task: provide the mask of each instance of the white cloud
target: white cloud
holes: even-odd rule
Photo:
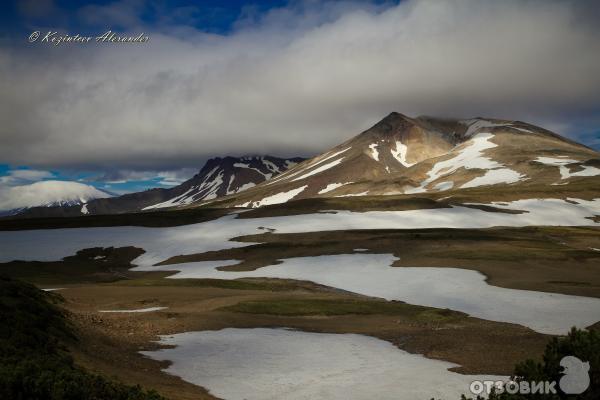
[[[111,196],[92,186],[70,181],[43,181],[26,185],[10,187],[0,187],[0,211],[3,211],[27,207],[39,206],[59,202],[78,202],[83,203],[95,198],[105,198]]]
[[[107,172],[100,176],[93,178],[93,181],[98,182],[104,182],[110,184],[121,184],[131,182],[135,182],[157,180],[164,182],[170,182],[166,185],[177,185],[187,180],[197,173],[200,167],[196,168],[182,168],[173,170],[161,171],[156,171],[148,170],[144,171],[136,170],[119,170]]]
[[[43,170],[23,169],[19,169],[15,170],[9,170],[6,175],[0,177],[0,185],[16,185],[25,183],[29,182],[33,182],[54,177],[54,175],[52,172]]]
[[[315,153],[340,142],[368,127],[391,111],[403,113],[469,117],[478,115],[519,119],[548,126],[566,126],[565,131],[573,133],[573,120],[582,131],[597,123],[600,112],[600,26],[594,21],[597,2],[522,0],[490,1],[461,0],[412,1],[383,9],[347,2],[343,4],[308,2],[271,12],[266,18],[243,18],[232,35],[222,36],[186,29],[150,33],[151,41],[143,45],[114,45],[55,48],[31,46],[26,50],[0,47],[0,74],[11,78],[0,80],[0,160],[11,163],[34,163],[38,165],[84,165],[139,169],[159,169],[193,165],[205,156],[273,153],[283,156]]]

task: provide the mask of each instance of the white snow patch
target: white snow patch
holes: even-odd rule
[[[600,175],[600,169],[597,168],[592,166],[583,166],[584,169],[580,171],[572,173],[570,173],[570,176],[595,176]]]
[[[253,170],[260,174],[264,176],[265,180],[269,180],[273,175],[272,173],[265,173],[258,169],[250,166],[249,164],[243,163],[234,163],[233,166],[238,168],[247,169]]]
[[[504,183],[508,184],[517,182],[523,179],[525,176],[513,170],[506,168],[501,168],[499,169],[487,170],[483,176],[477,177],[466,183],[461,186],[461,188],[467,188]]]
[[[584,328],[600,320],[600,299],[524,290],[510,289],[489,285],[484,275],[476,271],[456,268],[404,267],[391,267],[392,263],[399,259],[390,254],[350,254],[342,255],[292,258],[283,260],[281,264],[263,267],[253,271],[218,271],[214,263],[202,262],[150,267],[144,270],[182,271],[170,278],[223,279],[235,279],[247,277],[263,277],[312,281],[316,283],[364,295],[406,302],[412,304],[457,310],[482,319],[519,324],[544,334],[565,334],[573,326]]]
[[[141,313],[158,311],[160,310],[167,309],[167,307],[150,307],[148,308],[136,309],[116,310],[101,310],[98,312],[105,313]]]
[[[44,291],[49,292],[61,290],[66,289],[64,288],[45,288],[40,290]]]
[[[83,214],[89,214],[89,212],[87,208],[87,204],[83,204],[83,205],[80,211]]]
[[[363,196],[368,195],[368,192],[370,191],[363,191],[365,192],[355,193],[347,194],[335,196],[336,197],[348,197]]]
[[[564,158],[542,157],[537,157],[535,161],[547,165],[558,166],[561,177],[561,180],[567,179],[573,176],[593,176],[600,175],[600,169],[592,166],[587,166],[583,165],[583,170],[576,172],[572,173],[566,165],[576,163],[582,162],[578,160]]]
[[[343,157],[336,160],[330,162],[312,170],[311,171],[296,178],[292,180],[292,182],[307,178],[316,174],[320,173],[333,167],[341,163],[343,159]]]
[[[572,159],[565,158],[543,157],[537,157],[534,161],[544,164],[549,165],[557,166],[564,165],[572,163],[576,163],[580,161]]]
[[[293,167],[299,163],[289,160],[287,160],[285,161],[286,169],[289,169]]]
[[[408,163],[406,160],[407,153],[408,149],[408,147],[400,141],[396,141],[396,150],[391,149],[391,152],[394,158],[399,162],[406,167],[410,167],[416,163]]]
[[[324,188],[319,191],[318,194],[322,194],[335,190],[335,189],[345,185],[346,183],[333,183],[329,184]]]
[[[298,188],[293,189],[286,192],[282,192],[277,194],[266,197],[259,201],[251,202],[251,207],[259,207],[267,205],[284,203],[290,200],[303,191],[308,185],[305,185]]]
[[[346,148],[329,155],[313,164],[312,165],[312,166],[317,165],[326,161],[341,154],[342,154],[351,149],[351,147],[347,147],[349,148]]]
[[[204,387],[214,396],[230,400],[263,400],[268,399],[305,400],[357,400],[368,399],[391,400],[405,400],[439,398],[460,398],[461,393],[469,393],[469,384],[475,380],[508,380],[502,376],[463,375],[448,370],[459,365],[444,361],[427,359],[421,355],[410,354],[383,340],[363,335],[303,332],[289,329],[257,328],[251,329],[228,328],[217,331],[188,332],[161,336],[159,343],[175,347],[151,351],[141,351],[143,355],[159,361],[172,361],[164,372],[177,376],[190,383]],[[416,384],[425,378],[428,384]]]
[[[374,160],[379,161],[379,154],[377,149],[378,143],[373,143],[368,146],[371,151],[371,156]]]
[[[288,170],[282,174],[281,174],[274,179],[268,182],[267,185],[283,180],[286,180],[293,177],[298,175],[330,159],[351,149],[349,146],[348,148],[335,152],[332,154],[328,155],[322,159],[315,162],[313,162],[306,166],[297,170],[292,172]]]
[[[261,157],[261,160],[262,162],[267,168],[268,169],[274,173],[279,173],[280,171],[280,170],[275,164],[270,161],[266,159]]]
[[[226,195],[227,195],[235,193],[236,192],[231,190],[231,186],[235,178],[235,174],[232,174],[230,177],[229,182],[226,189]]]
[[[442,191],[449,190],[453,188],[454,184],[454,182],[450,181],[444,181],[446,182],[441,182],[436,184],[434,187],[435,190]]]
[[[513,129],[521,131],[527,133],[534,133],[533,131],[523,128],[514,126],[510,126],[511,129]]]
[[[428,178],[422,182],[419,187],[408,189],[405,193],[418,193],[426,191],[426,186],[432,182],[440,178],[451,174],[461,168],[490,170],[501,169],[506,170],[499,173],[493,173],[487,176],[483,181],[499,183],[512,183],[515,176],[516,172],[506,168],[501,164],[483,155],[483,151],[496,147],[498,145],[489,141],[494,135],[490,133],[478,133],[472,137],[470,141],[462,144],[456,148],[461,150],[453,158],[436,163],[428,173]],[[504,177],[506,180],[499,180]],[[507,171],[513,171],[509,174]]]
[[[256,184],[252,182],[248,182],[240,186],[235,192],[236,193],[238,193],[251,188],[255,186],[256,186]]]
[[[142,210],[148,210],[160,208],[172,207],[190,204],[196,201],[205,200],[209,200],[217,198],[217,192],[224,182],[223,180],[224,174],[221,170],[213,179],[209,179],[219,167],[214,167],[205,177],[201,184],[196,186],[193,186],[184,193],[166,201],[142,208]]]

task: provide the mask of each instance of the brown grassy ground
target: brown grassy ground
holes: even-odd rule
[[[393,267],[450,267],[477,270],[484,274],[492,285],[510,288],[600,297],[600,253],[590,248],[600,248],[600,227],[527,227],[523,228],[391,230],[340,231],[293,234],[268,233],[241,237],[235,240],[262,243],[238,248],[172,257],[160,264],[164,265],[195,261],[239,259],[243,261],[238,265],[220,268],[224,270],[250,270],[277,263],[284,258],[355,253],[356,248],[369,249],[365,253],[390,253],[400,258]]]
[[[549,337],[520,326],[472,318],[458,312],[385,301],[352,294],[306,282],[272,279],[246,279],[230,281],[206,279],[165,280],[166,273],[121,272],[139,250],[131,248],[117,249],[90,249],[60,262],[23,264],[8,263],[0,267],[1,274],[19,273],[21,277],[49,287],[47,277],[54,270],[56,274],[50,286],[66,288],[58,292],[66,299],[65,307],[69,310],[80,340],[70,349],[77,363],[93,371],[118,378],[122,381],[154,389],[172,399],[197,399],[212,398],[203,389],[161,372],[169,364],[151,360],[140,355],[138,351],[154,349],[159,335],[190,331],[222,329],[228,327],[289,327],[316,332],[365,334],[386,340],[407,351],[460,364],[459,372],[509,374],[516,362],[525,358],[539,358]],[[156,306],[169,307],[160,312],[122,314],[100,313],[101,310],[146,308]],[[85,273],[74,272],[77,265],[74,259],[86,265]],[[104,263],[92,259],[99,253],[110,255]],[[44,272],[39,280],[34,273],[36,268]],[[20,267],[27,266],[27,275]],[[118,274],[106,273],[107,268]]]
[[[156,348],[157,335],[200,330],[214,330],[229,327],[291,327],[307,331],[335,333],[357,333],[378,337],[410,352],[423,354],[430,358],[448,360],[462,365],[458,372],[509,374],[516,362],[525,358],[539,358],[549,337],[516,325],[486,321],[470,317],[458,312],[409,305],[399,302],[390,302],[328,291],[294,289],[286,291],[224,289],[225,288],[171,285],[171,280],[164,280],[163,285],[144,286],[132,281],[133,285],[103,284],[72,286],[59,292],[67,299],[66,304],[80,333],[81,341],[72,350],[77,362],[93,370],[117,377],[128,383],[138,383],[175,399],[210,398],[201,389],[161,372],[167,365],[141,356],[138,351]],[[143,308],[153,306],[169,307],[161,312],[126,314],[97,313],[99,310]]]

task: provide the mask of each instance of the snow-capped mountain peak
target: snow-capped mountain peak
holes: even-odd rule
[[[178,187],[173,196],[167,200],[142,208],[146,210],[189,205],[193,203],[209,201],[221,197],[241,192],[268,180],[303,160],[298,158],[290,159],[284,159],[268,156],[250,156],[238,158],[234,157],[214,158],[209,160],[197,175]]]
[[[84,204],[94,199],[105,198],[111,197],[109,194],[99,190],[92,186],[77,182],[69,181],[47,180],[26,185],[10,187],[0,191],[0,209],[6,212],[10,210],[21,210],[36,207],[45,207],[72,206]]]

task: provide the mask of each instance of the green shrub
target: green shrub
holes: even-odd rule
[[[78,400],[82,399],[99,400],[158,400],[165,399],[153,391],[144,391],[141,387],[125,385],[88,372],[75,364],[65,348],[65,344],[76,339],[63,310],[56,304],[61,301],[61,297],[55,294],[43,292],[32,285],[0,276],[0,399],[23,400]]]
[[[532,360],[527,360],[516,365],[513,376],[514,381],[539,382],[544,381],[557,382],[556,387],[558,394],[526,394],[493,393],[489,396],[489,400],[555,400],[562,399],[595,400],[600,399],[600,334],[593,330],[587,331],[573,328],[566,337],[555,337],[547,345],[544,353],[542,362],[536,362]],[[585,362],[589,362],[590,385],[586,391],[578,395],[566,395],[560,391],[558,383],[563,375],[560,360],[566,356],[574,356]],[[462,400],[467,400],[466,396],[462,395]],[[477,400],[483,400],[479,396]]]

